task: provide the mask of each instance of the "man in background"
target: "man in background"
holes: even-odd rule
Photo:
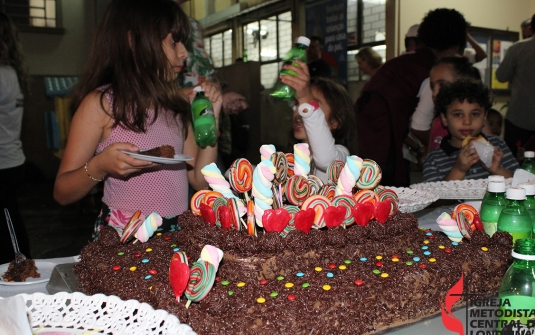
[[[526,39],[531,37],[532,35],[533,37],[533,32],[534,32],[531,26],[532,19],[527,19],[521,23],[521,31],[522,39]]]
[[[307,55],[310,77],[321,77],[332,78],[332,72],[329,63],[322,58],[323,41],[320,37],[316,36],[312,36],[310,39],[310,44],[307,50]]]

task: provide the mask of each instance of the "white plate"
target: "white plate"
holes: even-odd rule
[[[142,154],[143,150],[140,151],[140,153],[137,153],[124,150],[120,150],[123,152],[135,158],[142,160],[156,163],[167,164],[177,164],[186,161],[193,160],[193,158],[189,156],[180,154],[175,155],[174,158],[167,158],[151,156]]]
[[[440,199],[476,200],[482,199],[487,190],[488,178],[482,179],[471,179],[450,181],[428,182],[410,185],[410,188],[430,191],[439,195]],[[511,186],[512,178],[508,178],[504,180],[507,187]]]
[[[28,277],[25,282],[7,282],[3,280],[3,274],[7,271],[9,263],[4,264],[0,265],[0,285],[13,286],[20,286],[36,284],[41,283],[48,282],[50,278],[54,268],[56,264],[50,262],[35,260],[35,265],[36,263],[38,273],[40,273],[41,277],[37,278]]]
[[[385,186],[386,189],[390,189],[394,191],[398,195],[399,203],[399,211],[406,213],[411,213],[416,212],[425,208],[440,198],[437,193],[425,190],[414,189],[402,187],[395,187]]]

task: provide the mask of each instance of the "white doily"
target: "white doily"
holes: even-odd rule
[[[440,199],[457,199],[461,200],[478,199],[482,199],[487,190],[488,179],[468,179],[460,181],[456,180],[452,181],[428,182],[410,185],[410,188],[429,191],[438,194]],[[511,185],[512,177],[505,180],[506,187]]]
[[[67,331],[83,331],[100,330],[107,334],[127,334],[132,335],[137,334],[141,335],[152,334],[174,334],[193,335],[197,334],[188,325],[180,323],[177,317],[161,309],[155,310],[148,304],[132,300],[124,301],[116,296],[108,296],[101,294],[88,296],[78,292],[72,293],[61,292],[54,295],[47,295],[42,293],[26,294],[20,294],[26,302],[26,311],[29,317],[30,325],[33,331],[37,330],[42,327],[58,330],[63,329]]]
[[[425,208],[432,203],[439,199],[439,195],[431,191],[399,187],[394,187],[386,186],[385,188],[393,190],[398,195],[399,203],[399,210],[404,213],[412,213],[421,210]]]

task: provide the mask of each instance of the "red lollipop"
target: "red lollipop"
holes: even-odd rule
[[[174,293],[178,303],[180,299],[188,284],[190,275],[190,269],[187,263],[187,258],[183,252],[176,252],[173,256],[171,260],[169,272],[169,279]]]

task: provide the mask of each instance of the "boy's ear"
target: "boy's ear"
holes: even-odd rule
[[[440,117],[443,125],[444,127],[448,127],[448,123],[446,118],[444,114],[442,113],[440,113]]]

